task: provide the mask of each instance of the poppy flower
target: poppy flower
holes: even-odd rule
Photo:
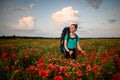
[[[100,67],[96,64],[94,64],[93,67],[93,71],[95,74],[97,70],[98,71]]]
[[[65,72],[65,75],[66,77],[70,77],[71,73],[69,72]]]
[[[21,70],[15,70],[15,72],[16,74],[21,72]]]
[[[30,67],[26,70],[30,71],[33,71],[34,70],[34,66],[28,66]]]
[[[88,64],[85,71],[86,71],[86,73],[92,70],[91,66],[92,65]]]
[[[39,71],[39,76],[42,76],[42,78],[47,78],[45,77],[49,76],[50,71],[48,70],[43,70]]]
[[[7,65],[4,69],[5,71],[9,71],[10,69]]]
[[[82,71],[80,70],[76,72],[77,76],[83,76]]]
[[[40,63],[38,64],[37,65],[38,68],[43,68],[44,66],[44,64],[42,63]]]
[[[86,52],[82,52],[82,56],[86,57],[87,56],[88,56]]]
[[[48,69],[52,70],[50,69],[54,69],[54,66],[52,64],[49,64],[47,65]]]
[[[112,80],[120,80],[120,73],[116,73],[118,74],[113,75]]]
[[[90,60],[89,61],[90,63],[93,62],[94,58],[94,55],[90,55]]]
[[[62,73],[64,69],[65,68],[61,66],[59,67],[60,73]]]
[[[16,66],[11,66],[11,69],[14,69],[15,67]]]
[[[11,52],[11,55],[13,58],[17,58],[17,55],[13,52]]]
[[[1,53],[0,58],[6,59],[7,57],[7,52],[4,50],[2,50],[2,55]]]
[[[120,58],[117,58],[114,62],[116,67],[120,68]]]
[[[25,59],[29,59],[29,55],[25,55]]]
[[[41,57],[38,61],[38,63],[42,63],[44,61],[44,57]]]
[[[54,80],[63,80],[63,77],[61,76],[56,76],[55,75]]]

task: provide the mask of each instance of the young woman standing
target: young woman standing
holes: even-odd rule
[[[79,43],[79,38],[75,33],[75,32],[77,29],[78,25],[76,24],[71,24],[70,29],[70,33],[65,35],[64,41],[64,45],[66,52],[65,51],[66,57],[66,58],[70,58],[75,59],[76,55],[75,57],[76,53],[76,47],[79,51],[83,52],[83,51],[80,46]],[[68,38],[69,38],[69,39],[68,40]]]

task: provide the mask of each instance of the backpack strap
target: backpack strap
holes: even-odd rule
[[[77,45],[78,38],[77,34],[75,34],[76,42]],[[67,43],[70,38],[70,34],[68,34],[68,36]]]
[[[78,41],[78,37],[76,33],[75,35],[76,37],[76,41]]]
[[[76,36],[76,48],[77,46],[78,37],[77,34],[75,34]]]
[[[68,33],[67,44],[70,38],[70,33]]]

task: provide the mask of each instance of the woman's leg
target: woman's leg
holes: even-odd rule
[[[71,55],[73,60],[74,59],[76,58],[76,49],[71,50],[73,51],[73,54]]]
[[[68,59],[70,56],[69,52],[66,51],[65,53],[65,57]]]

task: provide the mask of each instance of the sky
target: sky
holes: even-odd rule
[[[69,26],[73,23],[77,23],[79,26],[78,31],[77,29],[76,34],[80,37],[120,37],[120,0],[1,0],[0,5],[0,36],[10,36],[14,35],[19,36],[24,36],[43,37],[60,37],[62,30],[64,27]]]

